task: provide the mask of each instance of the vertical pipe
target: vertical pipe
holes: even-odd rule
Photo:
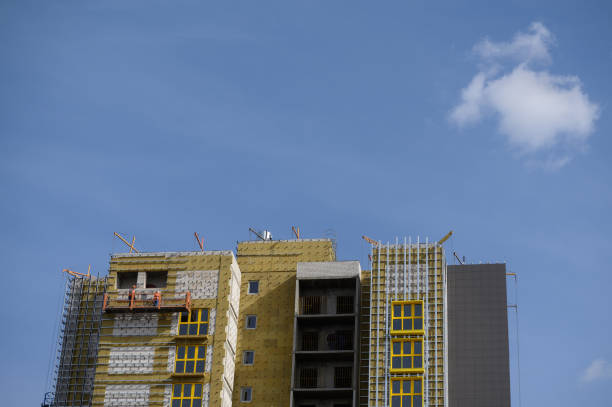
[[[443,322],[444,320],[443,329],[443,345],[444,347],[443,352],[444,358],[443,362],[444,376],[444,394],[445,398],[444,402],[444,406],[447,407],[449,406],[449,399],[448,376],[448,310],[447,306],[448,302],[447,299],[448,292],[447,281],[447,271],[446,264],[445,260],[442,268],[441,266],[441,272],[443,284]]]
[[[425,337],[424,350],[424,358],[426,361],[423,394],[425,406],[429,406],[430,375],[430,367],[431,363],[430,358],[431,342],[431,338],[429,334],[430,319],[429,300],[429,271],[427,271],[424,276],[424,291],[423,300],[424,314],[424,328],[425,332],[424,339]]]
[[[376,301],[376,312],[377,316],[376,333],[376,371],[375,393],[376,391],[375,400],[375,406],[378,407],[379,391],[379,354],[380,320],[380,278],[381,274],[380,269],[381,242],[379,241],[378,249],[377,264],[377,270],[378,276],[377,280]]]
[[[413,281],[412,264],[412,260],[413,262],[412,255],[412,245],[411,236],[409,236],[408,261],[408,268],[409,266],[408,275],[408,279],[409,287],[408,292],[409,296],[409,300],[413,300],[412,294],[413,288],[412,279]]]
[[[436,301],[435,302],[435,322],[434,327],[435,345],[435,357],[434,361],[435,377],[435,384],[434,382],[435,390],[435,395],[436,399],[435,403],[437,407],[439,405],[438,388],[439,377],[438,366],[438,354],[440,343],[438,336],[438,325],[439,321],[438,312],[439,301],[438,286],[438,275],[437,270],[434,273],[434,289]],[[442,271],[440,268],[440,272]]]
[[[369,288],[370,292],[370,299],[369,297],[370,305],[370,314],[368,331],[369,333],[369,343],[368,366],[368,380],[367,384],[368,388],[368,392],[367,396],[368,400],[368,407],[370,404],[371,379],[372,355],[372,338],[373,316],[372,312],[373,308],[373,299],[372,295],[373,287],[374,259],[373,261],[374,252],[374,248],[371,244],[370,249],[371,254],[370,259],[370,284]]]
[[[384,358],[385,356],[384,365],[384,394],[383,399],[386,407],[388,404],[388,378],[389,374],[388,363],[388,351],[389,345],[388,341],[389,335],[388,312],[389,300],[389,294],[390,282],[388,276],[390,253],[390,246],[388,241],[387,244],[387,250],[385,266],[385,312],[384,316],[385,328],[385,341]]]
[[[403,250],[403,257],[404,255],[403,262],[403,299],[405,302],[406,298],[406,248],[407,250],[406,243],[406,238],[404,235]]]
[[[417,241],[416,245],[417,247],[417,251],[416,255],[417,261],[416,267],[417,273],[417,285],[416,289],[417,295],[416,299],[420,298],[419,297],[420,291],[420,281],[421,277],[420,262],[420,236],[417,236]]]

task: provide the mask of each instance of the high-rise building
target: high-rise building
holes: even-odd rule
[[[103,278],[74,275],[68,279],[53,378],[43,406],[190,407],[264,406],[315,407],[509,406],[508,338],[504,265],[447,266],[441,244],[407,240],[385,245],[373,242],[369,270],[362,270],[358,261],[337,261],[333,239],[268,240],[264,240],[240,242],[236,251],[129,253],[111,255],[109,273]]]

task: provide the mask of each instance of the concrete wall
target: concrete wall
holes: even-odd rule
[[[297,268],[297,279],[329,279],[340,278],[359,277],[361,270],[360,263],[357,261],[343,261],[341,262],[310,262],[298,263]]]
[[[509,353],[506,284],[506,271],[505,264],[480,264],[448,266],[449,354],[449,399],[451,407],[510,407]]]

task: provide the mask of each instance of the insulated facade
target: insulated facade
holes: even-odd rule
[[[440,244],[408,240],[372,245],[370,270],[362,270],[358,262],[336,262],[335,243],[329,239],[300,239],[280,241],[267,240],[239,242],[235,256],[232,251],[131,253],[111,255],[108,277],[73,276],[68,279],[57,353],[55,381],[42,406],[203,407],[251,406],[256,407],[415,407],[510,406],[508,336],[504,265],[446,266],[444,251]]]
[[[119,254],[111,257],[108,288],[104,305],[95,375],[93,396],[91,405],[108,407],[113,406],[123,407],[154,406],[172,407],[230,406],[233,387],[235,352],[237,341],[237,320],[239,308],[240,271],[232,252]],[[155,306],[154,292],[161,292],[161,301]]]
[[[335,250],[333,242],[329,239],[303,239],[286,241],[261,241],[239,242],[238,247],[238,261],[242,274],[241,299],[238,339],[238,354],[233,401],[236,406],[246,403],[251,406],[290,406],[294,316],[296,276],[298,262],[319,262],[335,260]]]
[[[368,365],[367,398],[360,397],[360,406],[420,407],[425,406],[443,407],[448,405],[447,353],[446,266],[442,247],[434,243],[400,243],[396,240],[395,244],[373,245],[370,290],[370,309],[362,312],[369,312],[368,347],[368,360],[362,359],[362,366]],[[365,378],[362,374],[362,386]]]

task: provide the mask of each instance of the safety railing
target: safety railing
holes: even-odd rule
[[[188,290],[182,295],[178,295],[174,292],[170,292],[156,291],[152,293],[132,289],[127,293],[105,293],[103,303],[103,312],[136,312],[140,311],[161,312],[176,312],[185,311],[189,312],[191,309],[191,294]]]

